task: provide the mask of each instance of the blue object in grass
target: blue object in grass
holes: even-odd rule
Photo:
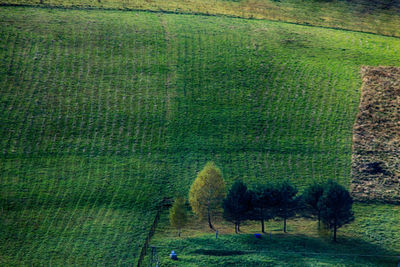
[[[173,251],[171,251],[170,258],[173,260],[178,260],[177,254]]]
[[[254,236],[259,239],[262,237],[261,234],[257,233],[255,233]]]

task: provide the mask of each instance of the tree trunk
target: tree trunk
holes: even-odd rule
[[[261,219],[261,225],[262,233],[265,233],[264,220],[265,219]]]
[[[286,218],[284,218],[284,233],[286,233]]]
[[[208,222],[210,229],[214,230],[214,228],[211,222],[211,216],[209,210],[208,211]]]
[[[320,229],[320,223],[321,219],[320,215],[320,211],[318,211],[318,229]]]
[[[181,235],[181,229],[178,229],[178,237],[182,236]]]
[[[237,228],[237,223],[235,221],[235,233],[237,234],[238,233]]]
[[[334,242],[337,242],[336,238],[337,228],[336,223],[334,226]]]

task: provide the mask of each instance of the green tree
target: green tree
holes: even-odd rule
[[[286,234],[287,219],[295,216],[298,206],[299,202],[299,198],[295,198],[298,191],[289,181],[284,181],[276,185],[276,193],[275,200],[276,198],[275,215],[281,218],[284,220],[284,231]]]
[[[354,215],[352,209],[353,200],[349,192],[345,188],[334,181],[329,181],[324,188],[324,192],[318,204],[319,208],[321,211],[321,220],[329,229],[333,230],[334,237],[333,238],[334,242],[337,242],[336,237],[337,229],[346,224],[354,220]]]
[[[265,227],[264,223],[274,217],[274,207],[276,204],[275,196],[276,194],[274,186],[271,184],[267,184],[265,185],[257,185],[255,189],[254,189],[249,192],[251,200],[250,209],[249,213],[248,218],[252,220],[256,220],[260,221],[261,225],[261,229],[262,233],[265,233]]]
[[[311,214],[315,216],[317,216],[318,222],[318,229],[320,229],[321,214],[321,210],[318,204],[323,194],[324,190],[324,185],[320,183],[313,183],[313,184],[308,187],[307,187],[303,193],[302,198],[304,202],[306,210],[306,212]]]
[[[171,226],[177,229],[178,231],[178,235],[180,238],[181,233],[181,229],[186,225],[187,221],[187,215],[185,205],[185,199],[180,197],[175,199],[173,204],[169,212],[169,218]]]
[[[223,202],[223,208],[224,210],[223,217],[227,220],[234,223],[235,227],[235,233],[239,233],[237,232],[240,231],[240,223],[245,220],[246,220],[249,209],[250,201],[250,195],[248,191],[247,192],[247,187],[244,183],[240,181],[236,181],[232,186]]]
[[[212,162],[208,162],[202,170],[198,173],[197,177],[191,186],[189,193],[189,201],[193,211],[197,215],[198,215],[201,219],[207,217],[208,223],[210,228],[214,229],[211,219],[220,211],[224,197],[225,198],[226,193],[225,190],[225,183],[222,176],[221,170]]]

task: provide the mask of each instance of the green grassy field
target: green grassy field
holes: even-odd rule
[[[28,5],[50,7],[117,9],[124,10],[144,10],[179,13],[199,14],[208,15],[220,15],[245,18],[265,19],[302,24],[345,29],[357,31],[376,33],[383,35],[394,36],[400,37],[400,5],[397,1],[389,0],[353,0],[351,1],[339,0],[228,0],[118,0],[0,0],[0,4],[7,5]]]
[[[135,264],[159,204],[163,198],[187,191],[196,174],[208,160],[214,160],[221,168],[229,186],[238,177],[249,183],[288,178],[301,189],[312,181],[333,178],[349,186],[352,130],[359,99],[360,78],[359,71],[362,65],[400,65],[400,39],[375,35],[273,22],[205,16],[165,14],[161,13],[0,7],[0,14],[0,226],[0,265],[102,265]]]

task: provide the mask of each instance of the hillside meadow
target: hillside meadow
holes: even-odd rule
[[[282,21],[299,24],[321,26],[331,28],[335,28],[374,33],[384,35],[400,37],[400,2],[391,0],[307,0],[194,0],[78,0],[0,0],[0,5],[22,5],[48,7],[55,7],[79,9],[83,8],[98,9],[142,10],[183,14],[192,14],[211,15],[257,19],[266,19],[276,21]]]
[[[359,72],[362,65],[400,65],[400,39],[391,37],[275,22],[206,16],[139,12],[32,8],[28,7],[0,7],[0,265],[133,265],[137,263],[140,252],[159,206],[164,198],[186,193],[196,174],[208,160],[213,160],[222,170],[228,186],[238,177],[249,183],[289,178],[301,190],[312,181],[333,178],[348,187],[350,176],[352,129],[359,101],[361,80]],[[366,206],[365,217],[377,208]],[[377,242],[378,237],[370,237],[367,242]]]

